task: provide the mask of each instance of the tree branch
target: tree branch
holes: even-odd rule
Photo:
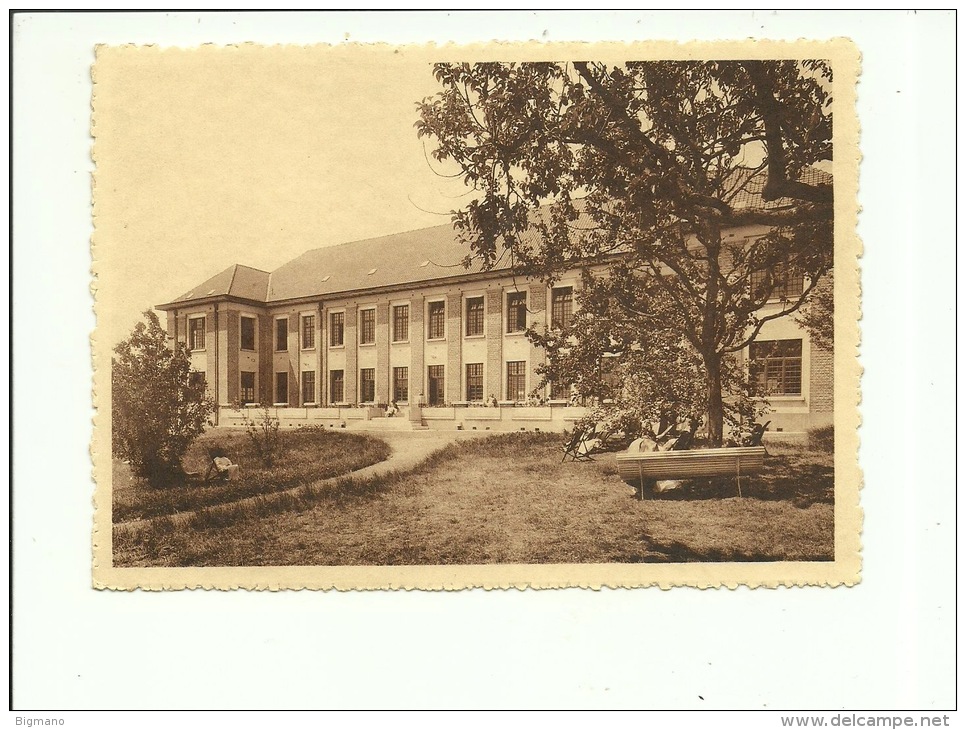
[[[765,323],[791,314],[798,310],[803,305],[821,277],[817,276],[809,282],[809,284],[792,307],[788,308],[784,307],[778,312],[759,318],[756,323],[752,328],[752,332],[736,344],[722,350],[725,353],[731,353],[739,351],[750,344],[757,336]]]
[[[749,208],[729,209],[729,212],[722,213],[718,220],[721,225],[737,225],[759,224],[772,227],[789,226],[800,223],[832,219],[832,206],[828,204],[816,203],[804,203],[790,208],[773,209]]]
[[[766,61],[749,61],[745,65],[754,89],[757,104],[765,129],[765,142],[768,161],[768,177],[761,196],[768,201],[785,197],[817,203],[831,203],[833,199],[832,185],[811,185],[788,179],[781,111],[774,93],[774,84],[767,70]]]

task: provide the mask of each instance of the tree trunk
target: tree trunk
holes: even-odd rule
[[[721,360],[719,356],[705,357],[707,390],[708,396],[708,430],[711,446],[718,447],[723,444],[723,417],[724,413],[722,391]]]

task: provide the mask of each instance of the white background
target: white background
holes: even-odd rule
[[[186,708],[455,707],[944,710],[954,706],[955,639],[954,300],[955,287],[954,16],[950,13],[813,12],[632,13],[204,14],[33,14],[14,17],[14,528],[14,706],[17,710]],[[275,42],[548,40],[717,39],[751,36],[781,38],[850,36],[864,54],[859,94],[862,151],[860,236],[864,239],[861,464],[865,477],[864,581],[852,589],[468,591],[452,593],[184,592],[161,594],[97,592],[90,588],[90,334],[94,327],[89,290],[89,71],[95,43]]]

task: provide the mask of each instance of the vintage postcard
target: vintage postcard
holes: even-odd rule
[[[93,68],[93,285],[95,307],[93,584],[111,589],[385,589],[848,586],[860,581],[862,521],[858,445],[859,240],[856,235],[859,138],[855,104],[860,54],[849,40],[832,41],[434,46],[99,46]]]

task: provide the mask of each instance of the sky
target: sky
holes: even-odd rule
[[[441,165],[429,159],[433,141],[416,139],[416,102],[439,91],[427,56],[384,51],[359,54],[319,47],[261,47],[249,45],[231,48],[206,47],[190,50],[124,47],[100,49],[94,71],[95,256],[100,292],[109,306],[99,317],[99,328],[115,343],[127,335],[146,308],[172,300],[235,262],[270,271],[309,249],[450,222],[449,211],[464,204],[467,190],[459,179],[437,175]]]
[[[94,246],[99,332],[112,346],[128,335],[146,309],[175,299],[236,262],[271,272],[309,249],[449,223],[452,210],[464,206],[473,192],[465,187],[454,164],[442,165],[431,158],[435,140],[416,138],[417,103],[441,90],[432,73],[433,61],[465,59],[467,51],[420,46],[240,45],[175,48],[128,45],[99,47],[93,72]],[[623,60],[626,47],[595,48],[599,60]],[[473,59],[505,57],[506,50],[493,45],[485,51],[473,50]],[[653,47],[654,57],[677,49]],[[516,46],[514,59],[526,55]]]

